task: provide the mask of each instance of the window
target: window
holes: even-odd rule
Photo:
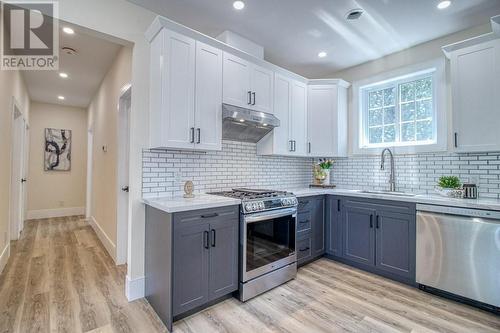
[[[362,123],[364,135],[360,147],[365,148],[370,148],[390,146],[404,146],[436,144],[436,121],[434,97],[434,76],[435,70],[428,70],[414,74],[373,84],[361,88],[362,104],[361,102]]]

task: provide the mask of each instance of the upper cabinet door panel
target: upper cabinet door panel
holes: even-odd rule
[[[225,103],[247,108],[251,105],[250,97],[251,92],[250,79],[250,64],[246,61],[240,58],[224,52],[223,57],[224,57],[223,70],[223,101]]]
[[[273,91],[274,75],[273,71],[264,68],[256,65],[252,65],[251,74],[252,99],[251,108],[260,111],[269,113],[273,113]]]
[[[194,100],[195,78],[195,40],[171,31],[165,30],[164,37],[164,68],[165,72],[163,73],[164,89],[162,93],[163,117],[162,128],[166,147],[183,149],[188,148],[193,148],[191,127],[194,128]]]
[[[328,157],[333,157],[335,153],[333,133],[336,131],[334,124],[337,122],[333,121],[337,111],[337,90],[336,86],[318,86],[309,86],[308,97],[308,131],[309,145],[308,150],[311,156]]]
[[[456,51],[451,58],[452,98],[455,150],[462,152],[487,151],[496,151],[500,150],[500,62],[500,40],[495,40]]]
[[[195,141],[195,148],[203,150],[221,150],[222,130],[222,83],[223,61],[223,55],[221,50],[200,42],[196,42],[196,78],[195,101],[195,126],[196,130]]]
[[[280,126],[273,129],[274,143],[274,154],[288,154],[292,150],[289,126],[290,122],[290,114],[289,116],[290,109],[292,85],[291,81],[287,78],[276,73],[275,79],[274,114],[280,121]]]
[[[297,81],[292,81],[292,92],[290,118],[291,138],[294,142],[294,154],[301,156],[305,156],[307,153],[307,86]]]

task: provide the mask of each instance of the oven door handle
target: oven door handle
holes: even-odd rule
[[[244,216],[244,222],[248,224],[249,223],[253,223],[281,217],[292,215],[292,217],[296,218],[296,208],[288,208],[286,209],[281,209],[278,211],[274,213],[265,212],[252,215],[248,216]]]

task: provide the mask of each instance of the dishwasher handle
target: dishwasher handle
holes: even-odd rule
[[[500,211],[489,210],[485,210],[472,208],[467,208],[446,206],[423,204],[417,204],[416,208],[417,212],[424,212],[437,213],[453,215],[482,218],[488,219],[499,220],[500,224]]]

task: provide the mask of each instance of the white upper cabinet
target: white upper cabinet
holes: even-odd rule
[[[455,50],[449,53],[451,64],[452,108],[454,149],[458,152],[475,152],[500,151],[500,39],[495,39]]]
[[[221,150],[222,102],[222,51],[175,32],[163,28],[151,42],[151,61],[150,118],[150,147],[155,148],[200,150]]]
[[[203,150],[221,150],[222,134],[222,79],[223,53],[221,50],[200,42],[196,42],[196,69],[195,104],[195,127],[196,129],[195,148]]]
[[[224,103],[242,107],[248,107],[251,103],[251,95],[250,76],[251,74],[250,65],[247,61],[228,53],[224,52],[223,75],[223,97]]]
[[[297,81],[292,81],[292,88],[290,116],[290,131],[291,129],[290,137],[293,147],[293,155],[305,156],[307,153],[307,85]]]
[[[251,69],[251,83],[252,99],[251,108],[260,111],[269,113],[273,113],[273,94],[274,72],[259,66],[252,64]]]
[[[305,84],[287,77],[280,74],[275,74],[274,81],[274,102],[273,113],[280,121],[280,126],[275,128],[264,138],[258,143],[257,150],[258,154],[263,155],[307,156],[306,147],[307,102],[306,98],[307,94],[307,88]]]
[[[251,63],[229,53],[224,52],[223,77],[223,99],[224,103],[256,110],[269,113],[272,113],[274,72],[267,69]]]
[[[336,80],[338,83],[323,84],[324,80],[318,80],[319,84],[315,83],[313,79],[308,88],[308,107],[307,111],[308,119],[308,137],[307,150],[309,155],[315,157],[339,157],[346,156],[347,152],[347,90],[348,84],[344,81]]]

